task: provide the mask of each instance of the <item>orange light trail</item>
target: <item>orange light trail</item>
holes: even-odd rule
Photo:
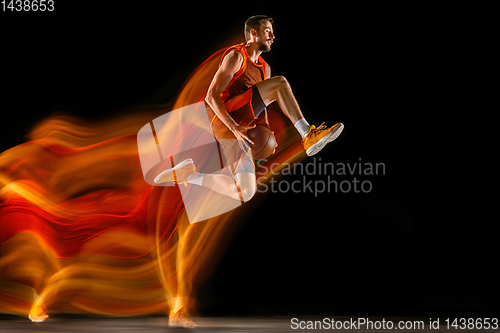
[[[221,55],[219,51],[192,74],[173,105],[145,106],[129,110],[128,115],[93,123],[65,115],[55,115],[38,124],[30,133],[27,141],[0,154],[0,312],[31,317],[34,321],[46,319],[47,314],[68,313],[89,313],[101,315],[138,315],[182,311],[186,313],[194,313],[197,286],[210,274],[238,224],[248,215],[246,205],[199,223],[189,224],[178,187],[155,187],[145,182],[139,159],[136,135],[139,129],[152,119],[173,110],[202,100]],[[305,156],[296,136],[288,139],[285,132],[289,131],[278,112],[269,109],[271,127],[278,139],[279,149],[264,165],[296,162]],[[265,183],[270,176],[270,172],[258,180]]]

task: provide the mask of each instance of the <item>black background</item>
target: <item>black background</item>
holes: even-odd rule
[[[286,76],[310,124],[344,122],[344,133],[317,156],[322,162],[343,163],[385,163],[385,175],[357,176],[359,181],[368,180],[374,185],[370,193],[278,193],[266,195],[242,224],[214,273],[199,291],[199,307],[201,314],[212,314],[439,315],[483,316],[498,313],[497,298],[500,294],[494,272],[498,264],[492,226],[495,219],[482,215],[484,202],[477,200],[482,193],[472,168],[475,148],[470,139],[474,109],[470,103],[474,27],[481,18],[474,10],[454,6],[376,5],[298,2],[200,5],[169,2],[55,2],[55,12],[2,12],[2,110],[2,151],[26,141],[24,137],[35,124],[58,111],[97,121],[118,115],[123,108],[144,104],[162,104],[173,100],[189,74],[210,55],[233,41],[243,41],[243,23],[250,15],[265,14],[274,17],[276,39],[271,52],[264,55],[274,74]],[[307,180],[324,180],[325,176],[310,176]],[[338,176],[338,180],[352,180],[352,176]]]

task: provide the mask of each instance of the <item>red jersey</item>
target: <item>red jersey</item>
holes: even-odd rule
[[[254,63],[250,58],[246,50],[245,44],[243,43],[228,48],[224,53],[221,60],[220,65],[227,54],[232,51],[235,50],[241,53],[243,57],[243,63],[240,69],[234,75],[228,86],[221,95],[221,97],[224,103],[235,97],[244,93],[254,85],[264,80],[265,78],[265,63],[260,55],[258,59],[258,63]]]
[[[246,50],[245,43],[232,46],[225,50],[220,61],[219,68],[225,56],[230,52],[234,50],[241,53],[243,57],[243,62],[239,70],[234,74],[232,79],[224,91],[220,95],[225,106],[230,115],[238,124],[248,126],[254,123],[260,117],[256,117],[252,106],[253,90],[251,87],[265,79],[265,63],[260,55],[258,59],[258,63],[254,63],[250,58]],[[211,121],[211,125],[217,140],[224,138],[234,138],[234,134],[226,127],[209,107],[207,107]]]

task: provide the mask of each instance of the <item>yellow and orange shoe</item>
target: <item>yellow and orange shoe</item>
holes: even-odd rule
[[[343,130],[344,126],[341,122],[329,128],[323,124],[316,128],[313,124],[310,127],[309,133],[302,139],[302,144],[308,156],[312,156],[316,154],[328,144],[337,138]]]
[[[168,169],[160,173],[154,180],[155,184],[166,183],[173,183],[178,184],[180,183],[187,187],[187,179],[191,174],[196,173],[196,168],[192,159],[189,158],[181,162],[170,169]]]

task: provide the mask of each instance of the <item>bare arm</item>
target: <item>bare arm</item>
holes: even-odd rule
[[[234,75],[241,67],[243,63],[243,56],[238,51],[234,51],[227,54],[224,58],[220,67],[214,76],[205,99],[207,103],[217,116],[234,134],[237,139],[242,139],[247,141],[253,143],[247,136],[247,131],[256,126],[241,126],[237,123],[234,120],[229,114],[220,96],[222,92],[226,89]]]
[[[266,68],[266,72],[265,79],[269,79],[271,76],[271,68],[268,63],[264,61],[264,63]]]

